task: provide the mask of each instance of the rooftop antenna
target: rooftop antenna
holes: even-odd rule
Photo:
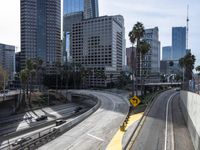
[[[189,32],[189,20],[190,22],[189,17],[189,5],[187,5],[187,20],[185,21],[187,21],[186,34],[186,47],[187,51],[188,49],[189,45],[188,47],[189,43],[188,45]]]

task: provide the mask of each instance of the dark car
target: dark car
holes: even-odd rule
[[[77,107],[77,109],[76,107],[74,111],[76,112],[76,113],[80,111],[82,108],[83,107]]]
[[[36,118],[36,121],[40,121],[48,119],[47,118],[47,116],[45,115],[41,115],[40,117]]]
[[[21,137],[23,138],[17,139],[13,144],[12,142],[12,146],[20,145],[21,144],[27,141],[31,140],[31,137],[25,137],[27,138]]]
[[[58,126],[65,123],[66,121],[67,120],[58,119],[60,120],[56,120],[56,126]]]

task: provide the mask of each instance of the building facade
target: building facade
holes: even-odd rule
[[[21,52],[17,52],[16,54],[15,52],[15,67],[16,73],[19,73],[21,69],[21,65],[20,67],[21,63],[20,64],[21,59]]]
[[[140,72],[142,73],[137,72],[137,74],[141,74],[142,74],[143,78],[144,76],[145,82],[160,82],[160,46],[159,35],[159,31],[158,27],[154,27],[156,28],[146,29],[145,32],[144,39],[150,44],[151,48],[148,53],[144,56],[144,59],[139,63],[141,63],[140,68],[142,65],[142,69],[141,68],[138,70],[143,70]],[[138,65],[137,66],[138,68]]]
[[[174,60],[178,60],[183,57],[185,56],[186,52],[186,27],[173,27],[172,30],[172,59]]]
[[[0,64],[6,72],[7,72],[9,81],[13,81],[14,80],[15,68],[15,46],[8,45],[2,44],[0,44]]]
[[[71,50],[71,46],[72,40],[71,35],[72,29],[72,25],[82,21],[84,19],[94,18],[99,16],[98,1],[99,0],[64,0],[63,9],[63,30],[62,55],[62,63],[70,62],[72,61]]]
[[[21,0],[21,4],[20,2],[21,8],[21,65],[22,69],[25,68],[25,64],[28,59],[34,58],[38,58],[43,60],[43,64],[48,68],[47,71],[48,73],[52,73],[54,72],[53,67],[55,63],[61,61],[61,39],[60,35],[61,25],[61,5],[60,1],[50,0]]]
[[[172,60],[172,47],[170,46],[165,46],[167,47],[163,47],[162,50],[162,60]]]
[[[92,72],[87,78],[87,84],[92,87],[105,87],[108,83],[116,81],[119,75],[122,70],[123,62],[123,57],[125,58],[123,51],[125,51],[124,43],[125,35],[124,20],[122,16],[102,16],[104,17],[99,17],[91,19],[86,19],[80,22],[73,25],[71,35],[72,41],[71,45],[72,51],[71,50],[73,63],[80,64]],[[97,75],[95,72],[103,72],[104,78]]]
[[[63,0],[63,11],[64,15],[68,14],[72,14],[78,12],[83,12],[84,10],[84,0]]]
[[[134,47],[129,47],[131,48],[126,48],[126,52],[127,66],[132,69],[133,69],[134,73],[136,70],[136,62],[137,58],[136,55],[137,57],[136,52],[136,48]]]
[[[63,3],[63,11],[64,15],[69,14],[67,15],[71,14],[72,15],[73,13],[82,12],[84,17],[84,19],[94,18],[99,16],[98,0],[64,0]]]
[[[84,19],[94,18],[99,16],[99,13],[98,0],[84,0]]]

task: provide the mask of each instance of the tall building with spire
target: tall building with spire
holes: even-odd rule
[[[33,58],[39,58],[43,60],[43,64],[48,67],[49,66],[54,66],[56,62],[62,61],[61,60],[61,39],[60,35],[61,25],[61,4],[59,0],[21,0],[21,4],[20,2],[21,8],[21,68],[25,68],[26,59],[27,60]],[[47,71],[51,73],[51,70]]]
[[[186,27],[173,27],[172,30],[172,59],[174,60],[178,60],[183,57],[185,56],[186,52]]]

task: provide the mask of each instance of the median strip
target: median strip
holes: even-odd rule
[[[130,116],[124,131],[123,131],[119,129],[111,141],[107,147],[107,150],[121,150],[122,148],[122,142],[123,138],[126,133],[127,129],[134,123],[141,119],[142,115],[143,117],[143,112],[141,113],[130,115]]]

